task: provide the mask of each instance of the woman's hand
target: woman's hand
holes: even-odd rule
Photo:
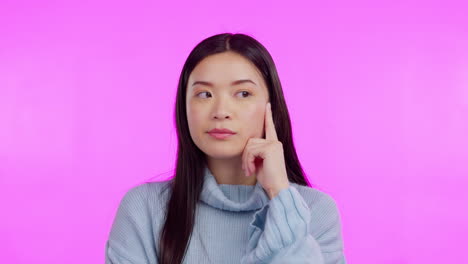
[[[273,120],[271,108],[271,103],[267,103],[266,107],[264,123],[265,133],[265,139],[261,138],[250,138],[247,143],[243,153],[242,159],[243,169],[245,172],[246,176],[250,176],[256,172],[256,178],[260,183],[267,193],[270,199],[276,196],[281,190],[289,187],[289,183],[285,163],[282,143],[278,140]]]

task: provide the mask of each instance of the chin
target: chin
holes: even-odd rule
[[[225,149],[223,150],[212,150],[204,151],[208,157],[212,158],[213,159],[230,159],[235,158],[242,155],[242,152],[231,150],[233,151],[229,151]]]

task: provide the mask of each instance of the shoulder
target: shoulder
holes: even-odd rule
[[[171,180],[163,180],[165,181],[153,182],[147,182],[138,184],[128,189],[123,196],[120,202],[119,209],[121,211],[145,211],[145,213],[153,215],[153,212],[161,212],[156,209],[160,209],[165,206],[168,198]]]
[[[309,207],[311,216],[309,227],[310,228],[310,232],[319,242],[325,251],[332,251],[343,247],[342,242],[342,228],[340,211],[336,201],[331,195],[318,189],[307,186],[304,186],[293,183],[291,183]],[[331,241],[335,241],[332,244]]]
[[[157,205],[157,207],[164,207],[166,204],[169,198],[171,191],[173,180],[173,178],[165,180],[156,182],[148,182],[143,184],[146,185],[147,191],[146,189],[148,200],[152,205]]]
[[[122,197],[115,217],[112,226],[106,246],[106,262],[119,263],[153,263],[156,261],[155,246],[155,239],[161,226],[164,215],[164,210],[159,210],[158,206],[163,204],[162,200],[163,192],[169,181],[161,182],[148,182],[139,184],[129,188]]]
[[[295,188],[302,197],[309,207],[310,208],[320,208],[324,209],[329,208],[337,208],[337,204],[333,197],[329,194],[325,192],[315,188],[309,187],[311,186],[305,186],[294,183],[290,183],[291,185],[295,187]]]

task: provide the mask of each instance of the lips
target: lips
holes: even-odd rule
[[[225,128],[216,128],[209,131],[208,132],[211,136],[217,139],[226,139],[237,133]]]
[[[212,134],[210,133],[223,134],[234,134],[236,133],[228,129],[224,128],[216,128],[214,129],[213,129],[207,132],[209,133]]]

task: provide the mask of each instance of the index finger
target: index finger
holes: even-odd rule
[[[266,104],[265,119],[265,136],[267,140],[278,140],[276,131],[273,120],[271,107],[271,103],[270,102]]]

